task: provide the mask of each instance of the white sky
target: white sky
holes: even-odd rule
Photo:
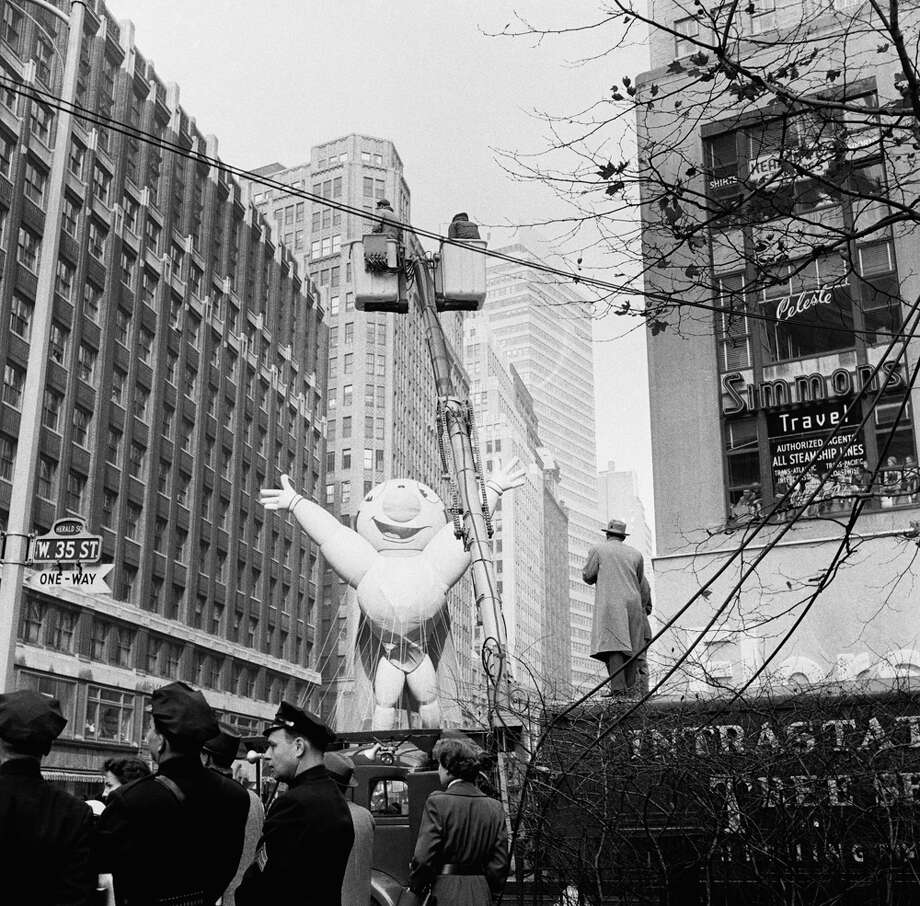
[[[495,148],[534,152],[546,147],[546,128],[531,115],[534,110],[571,113],[608,94],[613,82],[646,68],[643,48],[631,48],[589,65],[575,67],[572,62],[606,49],[592,32],[542,41],[487,37],[514,21],[514,10],[533,23],[560,25],[597,19],[599,3],[588,0],[286,0],[106,0],[114,16],[135,22],[137,47],[154,64],[160,79],[180,85],[180,101],[203,133],[217,135],[221,158],[248,169],[277,160],[288,166],[307,160],[310,146],[356,131],[393,140],[401,156],[412,195],[413,223],[427,229],[442,230],[455,211],[466,210],[479,222],[517,224],[563,215],[567,212],[546,188],[510,180],[496,161]],[[636,470],[651,522],[651,474],[644,330],[634,330],[624,339],[610,340],[635,323],[607,317],[595,323],[595,378],[598,467],[614,459],[618,468]],[[604,263],[588,256],[585,263]]]

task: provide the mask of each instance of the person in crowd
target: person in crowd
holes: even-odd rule
[[[287,702],[282,702],[273,721],[264,731],[268,741],[268,760],[278,781],[288,784],[288,790],[276,798],[267,813],[255,861],[249,868],[236,892],[236,906],[263,906],[288,900],[294,891],[301,891],[311,906],[342,906],[342,886],[347,862],[355,837],[352,821],[345,799],[324,765],[323,755],[335,735],[318,717]]]
[[[0,899],[5,903],[33,906],[88,906],[95,895],[96,878],[91,859],[93,813],[86,804],[44,780],[39,766],[67,722],[56,699],[28,689],[0,694],[0,858],[6,867],[0,889]]]
[[[586,584],[596,585],[591,644],[591,657],[602,661],[606,664],[610,681],[608,695],[619,697],[633,694],[637,689],[640,660],[645,657],[644,649],[648,624],[646,605],[651,603],[650,589],[644,574],[644,565],[641,553],[625,543],[626,523],[618,519],[611,519],[605,529],[606,542],[591,548],[582,574]]]
[[[902,477],[902,471],[895,456],[889,456],[886,461],[884,469],[881,474],[881,507],[890,508],[899,502]]]
[[[907,454],[904,461],[904,466],[902,470],[902,484],[901,486],[904,503],[915,504],[920,500],[920,472],[913,456]]]
[[[219,732],[218,722],[203,695],[183,682],[173,682],[153,692],[146,742],[158,772],[112,791],[97,827],[97,871],[113,874],[116,901],[120,906],[180,904],[187,906],[213,906],[235,876],[240,860],[249,805],[249,795],[235,782],[203,766],[200,753],[203,744]]]
[[[480,768],[480,753],[465,739],[450,738],[437,741],[432,753],[437,762],[443,790],[432,792],[426,801],[409,874],[409,888],[421,898],[430,888],[439,906],[490,906],[493,894],[499,894],[504,884],[509,870],[509,854],[504,815],[499,802],[486,796],[475,784]]]
[[[369,810],[359,805],[348,798],[350,790],[358,785],[354,775],[354,763],[350,758],[338,752],[325,752],[324,763],[328,772],[346,799],[354,830],[354,843],[348,858],[342,890],[342,904],[370,904],[375,822]]]
[[[254,860],[257,846],[262,833],[265,813],[262,801],[254,791],[244,786],[250,801],[245,830],[243,848],[236,874],[223,894],[221,901],[222,906],[235,906],[235,892],[240,883],[245,872]],[[233,762],[238,757],[241,739],[231,728],[221,725],[219,733],[202,746],[202,761],[207,768],[233,780]]]
[[[103,765],[103,788],[102,799],[106,800],[114,790],[130,782],[149,776],[152,772],[146,761],[134,756],[118,758],[108,758]]]

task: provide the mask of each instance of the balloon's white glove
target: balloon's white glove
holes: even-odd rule
[[[491,475],[488,480],[487,484],[493,487],[496,492],[500,494],[508,490],[521,486],[524,482],[526,475],[526,471],[518,457],[514,457]]]
[[[266,488],[260,489],[259,503],[267,510],[292,510],[298,501],[304,499],[294,488],[287,474],[281,474],[281,488]]]

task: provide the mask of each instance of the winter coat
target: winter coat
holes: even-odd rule
[[[644,575],[643,557],[638,551],[617,538],[609,537],[607,541],[591,548],[583,572],[583,579],[588,584],[596,584],[591,643],[591,657],[605,661],[610,653],[619,652],[629,654],[635,653],[645,644],[647,621],[645,605],[651,602],[650,590]]]

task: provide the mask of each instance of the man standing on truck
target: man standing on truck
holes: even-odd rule
[[[587,584],[596,585],[590,656],[606,663],[611,685],[605,695],[616,697],[632,696],[639,692],[639,680],[641,664],[646,658],[644,647],[650,638],[648,616],[652,609],[650,588],[644,574],[643,558],[639,551],[625,543],[627,523],[618,519],[611,519],[605,528],[606,542],[592,547],[583,570],[583,579]]]

